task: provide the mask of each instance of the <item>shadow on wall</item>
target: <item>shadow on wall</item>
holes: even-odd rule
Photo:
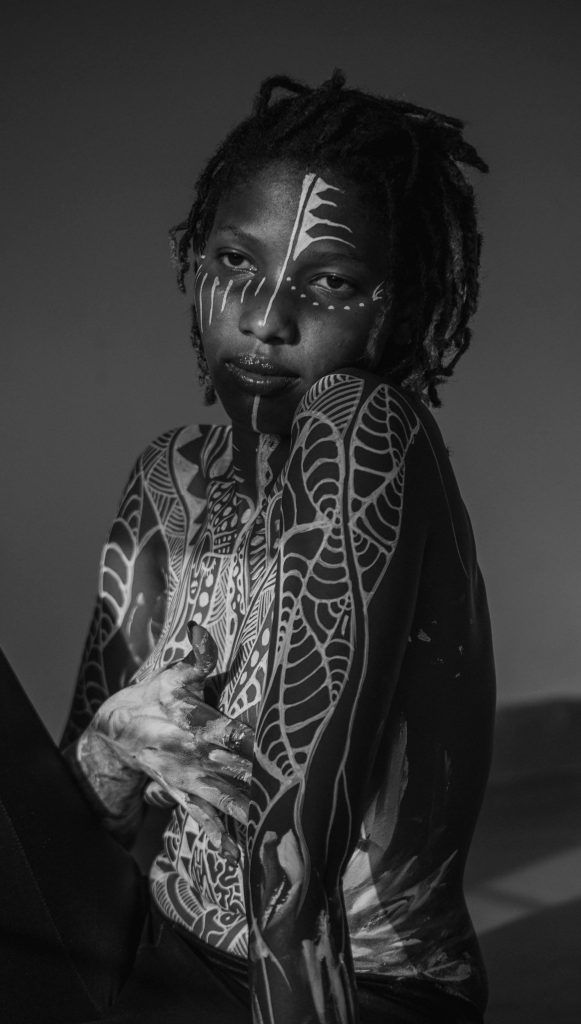
[[[577,1024],[581,1016],[581,984],[579,966],[579,938],[581,934],[581,899],[563,905],[554,907],[480,937],[481,944],[490,979],[490,1001],[486,1024]]]
[[[581,1017],[581,975],[579,969],[579,942],[581,928],[581,701],[563,700],[499,708],[491,781],[480,817],[466,873],[467,900],[480,940],[490,980],[490,1001],[486,1024],[575,1024]]]

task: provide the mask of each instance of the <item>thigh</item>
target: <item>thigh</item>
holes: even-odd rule
[[[85,1020],[109,1006],[131,966],[139,939],[146,903],[143,879],[132,857],[103,830],[0,651],[0,845],[2,861],[2,885],[0,889],[0,987],[4,1019],[19,1024],[63,1024]]]
[[[104,1017],[103,1024],[216,1024],[252,1024],[247,987],[239,983],[211,957],[204,955],[202,942],[193,946],[179,934],[154,909],[153,916],[148,921],[131,974],[112,1010]]]

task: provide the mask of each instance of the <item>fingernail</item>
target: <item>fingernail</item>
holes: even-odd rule
[[[223,835],[222,840],[222,853],[225,858],[230,864],[234,865],[238,864],[240,857],[240,851],[236,844],[227,836]]]
[[[208,674],[215,666],[218,654],[218,648],[210,633],[203,627],[191,620],[187,624],[187,633],[192,649],[200,668],[206,670]]]
[[[187,632],[189,641],[192,646],[199,646],[203,641],[207,635],[207,631],[192,619],[187,624]]]

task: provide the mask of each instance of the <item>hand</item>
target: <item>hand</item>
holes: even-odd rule
[[[190,623],[188,627],[192,651],[185,659],[150,677],[113,695],[98,710],[89,728],[128,770],[148,776],[203,827],[212,843],[228,856],[238,859],[238,849],[227,834],[217,810],[232,816],[242,823],[247,822],[254,736],[250,727],[223,715],[204,700],[204,681],[214,669],[217,658],[216,644],[203,627]]]

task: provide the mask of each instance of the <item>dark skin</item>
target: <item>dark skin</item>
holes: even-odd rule
[[[286,268],[285,276],[265,323],[264,315],[284,265],[295,220],[304,170],[273,164],[232,190],[219,204],[200,267],[209,277],[203,289],[205,300],[213,279],[220,279],[215,296],[216,309],[229,281],[233,281],[223,310],[210,325],[202,324],[204,347],[214,385],[237,431],[257,433],[251,424],[253,400],[258,392],[251,383],[241,385],[228,370],[228,362],[242,354],[262,356],[273,362],[279,373],[292,375],[288,387],[260,399],[258,426],[261,432],[289,437],[295,408],[310,386],[325,373],[358,363],[368,353],[370,336],[383,318],[382,304],[372,299],[374,290],[388,274],[384,233],[372,211],[360,201],[356,187],[332,176],[335,189],[324,190],[315,209],[323,222],[312,230],[313,241]],[[318,236],[334,230],[323,223],[330,219],[348,229],[336,231],[334,238],[317,241]],[[264,277],[266,282],[257,297],[253,293]],[[240,302],[241,291],[250,282],[244,300]],[[199,313],[201,292],[195,290]]]
[[[393,829],[394,876],[405,868],[414,891],[426,885],[425,901],[435,922],[442,911],[427,881],[455,863],[451,889],[460,893],[462,865],[485,774],[487,739],[476,723],[490,714],[486,605],[475,581],[467,590],[465,565],[476,580],[468,534],[459,511],[455,532],[450,534],[450,503],[462,507],[449,480],[443,496],[446,456],[435,426],[418,405],[402,400],[376,377],[352,367],[371,361],[384,316],[380,287],[388,272],[382,229],[353,186],[327,172],[316,203],[304,209],[312,218],[301,236],[297,219],[309,180],[302,169],[273,164],[232,190],[221,202],[196,275],[195,300],[205,353],[218,394],[232,420],[242,489],[253,503],[264,499],[265,445],[271,474],[284,475],[280,582],[272,619],[280,642],[272,651],[254,746],[248,839],[250,956],[255,1019],[279,1024],[346,1023],[358,1019],[355,983],[341,884],[372,792],[373,776],[389,762],[389,731],[394,714],[426,736],[426,752],[410,762],[408,787],[415,804]],[[180,800],[217,806],[246,821],[248,789],[243,778],[239,799],[231,790],[237,767],[202,750],[205,774],[211,765],[213,788],[183,768],[196,762],[195,744],[210,721],[200,693],[186,694],[193,669],[175,667],[141,682],[104,704],[78,748],[84,776],[113,815],[139,800],[145,772]],[[446,678],[435,688],[435,649],[409,640],[422,632],[416,614],[432,615],[435,607],[446,639],[439,662],[445,663],[448,649],[466,652],[474,677],[483,684],[479,700],[453,697]],[[454,806],[454,825],[439,816],[440,794],[430,790],[433,766],[443,748],[455,774],[441,785]],[[210,723],[216,750],[228,751],[228,718],[215,714]],[[283,737],[288,763],[282,771],[272,736]],[[337,603],[322,627],[317,618],[335,594]],[[110,751],[135,779],[110,768]],[[145,706],[152,708],[145,733],[140,731]],[[406,900],[402,892],[394,894],[396,907]],[[469,750],[458,738],[470,736]],[[292,652],[307,651],[299,662]]]
[[[289,385],[273,395],[260,396],[259,430],[277,438],[269,460],[276,476],[288,459],[290,431],[295,408],[312,383],[327,372],[362,359],[369,345],[370,335],[384,317],[380,302],[372,302],[372,293],[387,271],[383,238],[369,209],[360,202],[356,188],[344,183],[323,193],[322,215],[349,227],[340,240],[315,242],[302,253],[291,269],[296,289],[282,288],[265,325],[262,321],[269,294],[268,285],[274,286],[285,258],[303,176],[299,169],[275,164],[233,190],[220,202],[206,248],[203,268],[213,277],[221,273],[224,286],[216,291],[216,306],[220,302],[228,279],[234,279],[223,313],[204,333],[205,351],[215,387],[232,422],[243,476],[243,487],[251,498],[256,498],[259,433],[252,426],[252,406],[257,394],[252,383],[242,385],[226,368],[230,359],[241,354],[267,355],[283,373],[293,375]],[[183,758],[175,758],[180,734],[167,724],[162,729],[160,715],[174,722],[180,717],[179,707],[184,691],[188,705],[196,698],[196,677],[191,665],[178,670],[191,685],[192,693],[183,690],[182,678],[150,683],[147,701],[137,688],[115,694],[99,711],[74,755],[102,803],[109,808],[110,826],[129,839],[137,824],[145,776],[187,805],[191,813],[200,814],[218,843],[228,843],[220,817],[212,815],[210,803],[223,811],[225,798],[239,820],[246,821],[250,764],[224,758],[225,766],[213,761],[210,779],[199,780],[194,769],[184,772]],[[266,276],[268,284],[257,303],[249,293],[242,305],[238,300],[244,285]],[[147,582],[148,605],[160,601],[152,591],[160,572],[137,563]],[[182,744],[192,762],[192,737],[183,734]],[[220,745],[228,724],[220,718]],[[156,734],[155,753],[151,754],[151,730]],[[175,696],[161,696],[162,686]],[[144,641],[141,660],[148,654]],[[151,724],[145,710],[151,705]],[[247,744],[240,753],[248,757]]]

